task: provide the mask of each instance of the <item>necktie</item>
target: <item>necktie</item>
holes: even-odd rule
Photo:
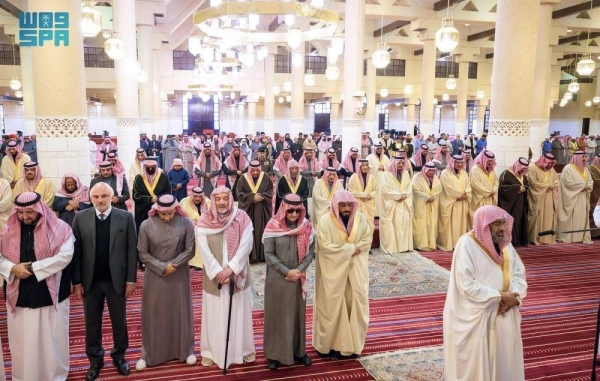
[[[105,214],[100,214],[99,217],[100,220],[103,221],[104,221],[106,217]]]

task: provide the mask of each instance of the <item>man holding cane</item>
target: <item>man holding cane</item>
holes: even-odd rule
[[[231,363],[255,362],[255,352],[252,321],[252,298],[250,286],[249,257],[253,245],[252,222],[246,213],[233,206],[233,196],[230,189],[220,186],[212,192],[210,209],[201,215],[196,227],[196,243],[199,247],[204,264],[203,293],[201,332],[201,344],[202,366],[211,366],[214,362],[223,370]],[[235,287],[233,296],[230,298],[230,287]]]

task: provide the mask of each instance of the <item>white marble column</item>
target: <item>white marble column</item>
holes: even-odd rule
[[[125,54],[123,58],[115,61],[115,78],[118,152],[119,158],[125,168],[129,168],[135,156],[135,151],[139,146],[139,111],[137,75],[138,67],[137,61],[135,3],[134,1],[114,1],[115,28],[125,45]]]
[[[24,132],[23,130],[25,136],[35,134],[35,107],[34,84],[34,80],[32,60],[31,54],[33,49],[21,47],[20,49],[21,71],[21,77],[22,87],[21,89],[23,96]]]
[[[367,107],[364,122],[365,131],[369,131],[372,136],[376,136],[378,128],[378,120],[376,112],[377,84],[376,67],[373,65],[371,57],[367,61],[366,91],[367,103]]]
[[[347,0],[345,4],[345,21],[346,25],[351,27],[346,28],[345,35],[344,67],[343,74],[343,88],[344,100],[342,128],[343,140],[342,138],[343,149],[342,158],[353,147],[360,148],[361,144],[362,123],[362,119],[356,112],[357,103],[363,101],[359,97],[355,97],[357,91],[362,90],[362,85],[363,61],[364,57],[363,46],[365,23],[365,2],[362,0]]]
[[[154,119],[155,119],[154,128],[156,135],[162,134],[166,129],[165,119],[165,115],[163,113],[164,108],[162,103],[161,96],[160,53],[162,52],[159,50],[153,50],[152,54],[153,66],[153,81],[152,85],[153,97]]]
[[[292,138],[297,137],[300,132],[304,132],[305,128],[304,113],[304,83],[305,61],[304,57],[305,51],[305,43],[303,43],[295,50],[302,54],[301,64],[297,67],[292,67],[292,76],[291,80],[292,84],[291,98],[291,120],[289,132]]]
[[[340,105],[339,101],[332,100],[330,104],[331,109],[330,118],[330,130],[331,135],[336,135],[341,133],[339,126],[340,126]]]
[[[415,114],[415,100],[409,98],[408,100],[407,98],[406,119],[406,129],[407,133],[414,134]]]
[[[246,134],[252,134],[252,136],[256,136],[258,135],[256,129],[256,99],[252,99],[248,101],[247,102],[248,109],[247,114],[248,114],[247,119],[246,130]],[[250,144],[250,142],[247,143]]]
[[[534,89],[534,84],[536,53],[536,38],[538,31],[539,18],[530,15],[538,15],[540,10],[540,0],[521,0],[517,1],[504,1],[497,4],[494,58],[489,130],[488,139],[488,148],[495,153],[497,162],[497,170],[501,171],[511,166],[520,156],[528,157],[529,140],[532,121],[532,112]]]
[[[243,136],[245,135],[246,128],[245,127],[246,122],[245,113],[245,109],[244,104],[240,103],[235,110],[237,113],[237,117],[233,132],[235,132],[236,135]]]
[[[152,41],[153,25],[137,25],[138,59],[143,68],[147,73],[148,77],[147,81],[139,84],[139,114],[140,130],[151,136],[156,130],[154,124],[154,94],[153,89],[154,79]]]
[[[23,48],[21,49],[31,49],[31,65],[34,73],[44,73],[35,77],[32,96],[35,104],[35,129],[37,137],[38,159],[44,178],[50,179],[54,183],[55,187],[59,187],[63,175],[70,172],[78,174],[83,184],[90,184],[90,168],[88,142],[88,123],[86,101],[83,42],[80,26],[81,22],[81,2],[77,0],[53,0],[52,5],[52,12],[68,12],[70,17],[69,30],[69,46],[56,46],[47,42],[43,47]],[[48,0],[29,0],[28,12],[41,12],[48,11]]]
[[[274,72],[275,68],[274,63],[274,55],[269,52],[269,55],[264,59],[265,77],[265,95],[263,99],[264,103],[264,123],[263,132],[269,137],[274,138],[275,127],[274,126],[274,112],[275,100],[273,92],[274,82]]]
[[[455,134],[460,134],[461,138],[463,138],[467,131],[467,102],[468,84],[469,62],[459,62],[459,77],[457,81],[457,103],[455,125]]]
[[[433,133],[434,107],[433,101],[435,93],[435,76],[436,50],[435,41],[432,39],[428,39],[423,42],[422,82],[421,91],[421,103],[420,132],[426,136],[428,136]]]
[[[551,53],[552,49],[550,46],[552,22],[552,16],[553,6],[559,3],[561,0],[542,0],[540,6],[538,17],[539,24],[538,28],[536,52],[535,63],[534,88],[537,90],[532,94],[533,98],[532,122],[530,136],[530,145],[534,159],[541,155],[541,143],[549,133],[549,121],[550,115],[549,98],[550,88],[549,77]]]
[[[477,116],[476,123],[473,129],[473,134],[477,136],[481,136],[484,132],[485,115],[488,104],[488,103],[484,98],[483,100],[479,100],[477,108]]]

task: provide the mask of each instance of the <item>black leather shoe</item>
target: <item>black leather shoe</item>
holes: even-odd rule
[[[268,369],[273,370],[277,370],[279,365],[279,361],[275,360],[272,360],[268,359],[267,361],[267,365]]]
[[[329,357],[329,356],[331,352],[325,353],[321,353],[323,352],[316,351],[319,356],[325,358]]]
[[[329,354],[329,358],[332,360],[341,360],[344,358],[339,351],[331,350],[331,351]]]
[[[303,357],[298,357],[294,356],[295,361],[297,361],[301,363],[302,365],[307,366],[311,365],[313,363],[308,355],[304,355]]]
[[[118,373],[125,376],[130,374],[130,369],[129,365],[125,359],[122,359],[118,360],[113,360],[113,364],[117,369]]]
[[[144,272],[146,268],[146,265],[142,263],[140,263],[139,266],[141,271]]]
[[[96,380],[99,376],[100,372],[100,369],[104,367],[104,363],[103,361],[95,364],[91,364],[86,375],[86,381],[92,381]]]

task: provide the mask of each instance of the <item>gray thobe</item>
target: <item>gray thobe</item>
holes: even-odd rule
[[[220,174],[221,170],[220,168],[214,171],[211,171],[211,158],[206,158],[205,168],[200,168],[196,167],[195,172],[196,175],[201,178],[203,182],[202,185],[203,190],[206,197],[210,197],[215,187],[212,182],[213,179]],[[208,174],[212,177],[209,179],[205,178],[206,174]]]
[[[162,145],[163,149],[163,157],[162,155],[163,163],[163,168],[167,173],[171,168],[173,160],[177,158],[179,155],[179,151],[177,147],[176,147],[172,141],[170,145],[169,143],[165,141]]]
[[[145,220],[140,227],[137,247],[140,261],[146,265],[142,298],[142,313],[141,317],[142,339],[141,357],[151,367],[175,359],[185,363],[187,357],[194,353],[194,334],[190,275],[188,263],[194,256],[195,239],[194,224],[187,218],[176,213],[170,223],[165,223],[157,216]],[[165,277],[161,277],[169,262],[177,267],[174,273]]]
[[[314,240],[310,245],[308,253],[299,264],[296,236],[283,236],[275,238],[265,238],[264,243],[265,257],[267,265],[267,271],[265,283],[264,312],[264,355],[267,359],[276,360],[285,365],[292,365],[294,361],[294,356],[302,358],[305,354],[306,331],[305,318],[306,302],[302,296],[300,280],[293,282],[286,281],[285,277],[292,268],[304,273],[314,258]]]

